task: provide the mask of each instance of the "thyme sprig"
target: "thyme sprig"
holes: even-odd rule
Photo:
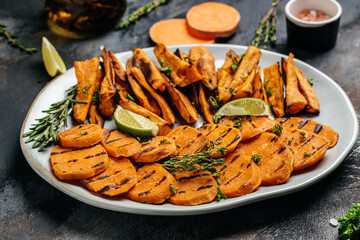
[[[12,33],[7,30],[7,26],[4,24],[0,22],[0,35],[4,36],[8,41],[9,43],[10,44],[30,54],[38,51],[38,49],[34,48],[30,48],[28,47],[18,40],[17,39],[16,35]]]
[[[68,115],[70,111],[73,107],[74,103],[81,103],[86,104],[86,102],[73,100],[75,97],[78,91],[82,91],[82,89],[78,90],[76,85],[66,90],[66,98],[58,102],[51,104],[49,109],[41,112],[48,114],[41,119],[36,119],[37,123],[32,124],[29,132],[23,134],[23,137],[30,137],[24,142],[27,143],[34,141],[35,142],[32,148],[39,148],[38,151],[40,151],[51,143],[58,139],[58,135],[64,126],[66,127],[68,123]]]
[[[277,6],[280,0],[273,0],[272,5],[272,6],[268,11],[267,13],[259,23],[259,26],[255,32],[255,34],[254,38],[251,43],[251,45],[265,49],[266,49],[269,44],[275,44],[276,42],[276,22],[277,12],[276,14]]]
[[[170,0],[155,0],[153,1],[148,3],[139,8],[131,13],[126,20],[123,21],[118,24],[117,29],[125,28],[129,26],[132,23],[136,23],[138,19],[144,15],[146,15],[152,11],[154,9],[159,6],[168,2]]]

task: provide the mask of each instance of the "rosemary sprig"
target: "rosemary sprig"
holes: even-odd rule
[[[134,11],[129,15],[127,19],[123,21],[118,24],[117,29],[125,28],[129,26],[132,23],[136,23],[139,18],[149,13],[154,9],[160,5],[167,3],[170,0],[155,0],[153,1],[148,3]]]
[[[51,104],[49,109],[41,112],[48,114],[41,119],[36,119],[37,123],[33,124],[29,132],[23,134],[23,137],[30,137],[24,143],[35,142],[32,148],[39,148],[38,151],[40,151],[51,143],[58,139],[58,135],[64,126],[66,127],[67,125],[68,114],[73,107],[73,103],[81,103],[86,104],[86,102],[73,100],[75,97],[78,91],[83,91],[77,89],[77,85],[76,85],[66,90],[66,98],[58,102]]]
[[[268,11],[267,13],[259,23],[259,26],[255,32],[255,34],[254,38],[251,43],[251,45],[265,49],[266,49],[269,44],[275,44],[276,40],[276,18],[277,16],[276,11],[279,0],[273,0],[272,5],[272,6]]]
[[[30,54],[35,52],[38,51],[36,48],[30,48],[26,46],[21,42],[18,40],[17,39],[16,35],[15,35],[7,30],[7,26],[4,24],[0,22],[0,35],[4,36],[8,41],[10,44]]]

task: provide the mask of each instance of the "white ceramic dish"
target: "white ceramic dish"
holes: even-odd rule
[[[321,113],[317,116],[304,116],[329,126],[339,133],[339,141],[335,147],[327,151],[323,159],[310,169],[293,174],[286,183],[276,186],[260,187],[254,192],[245,196],[223,200],[197,206],[178,206],[167,203],[161,205],[141,204],[121,197],[115,198],[102,197],[91,192],[81,186],[66,183],[58,180],[50,170],[49,155],[52,145],[42,152],[32,149],[32,143],[24,144],[25,139],[20,136],[21,147],[24,155],[33,170],[49,183],[61,191],[82,202],[98,207],[111,210],[130,213],[152,215],[189,215],[202,214],[220,211],[291,193],[306,188],[320,180],[336,169],[345,158],[355,143],[358,133],[358,121],[353,106],[344,91],[330,78],[310,65],[295,59],[296,66],[300,68],[308,78],[314,78],[314,89],[320,101]],[[28,131],[35,119],[43,116],[42,110],[48,109],[51,103],[64,99],[64,91],[75,84],[76,80],[73,67],[66,72],[46,85],[35,99],[22,125],[21,134]],[[206,46],[212,53],[216,60],[216,66],[220,67],[223,63],[225,56],[229,49],[233,49],[238,54],[244,53],[248,47],[235,45],[215,44]],[[262,50],[260,65],[262,69],[273,64],[286,56],[273,52]],[[130,51],[116,54],[123,64],[132,55]],[[186,53],[193,45],[170,46],[171,51],[178,48]],[[156,62],[151,47],[143,50]],[[115,126],[113,121],[106,122],[107,127]],[[71,120],[69,128],[73,125]]]

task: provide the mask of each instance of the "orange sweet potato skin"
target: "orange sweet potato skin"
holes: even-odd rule
[[[61,146],[66,147],[82,148],[91,146],[100,142],[103,137],[103,134],[102,129],[99,125],[95,124],[81,124],[83,125],[78,125],[71,128],[62,132],[58,135]]]
[[[129,157],[133,155],[140,150],[141,146],[141,145],[136,139],[117,130],[114,130],[104,129],[104,136],[101,142],[104,147],[109,155],[113,157]]]

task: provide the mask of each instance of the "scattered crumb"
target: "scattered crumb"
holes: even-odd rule
[[[335,227],[339,224],[337,220],[335,218],[331,218],[329,221],[330,224],[334,227]]]

